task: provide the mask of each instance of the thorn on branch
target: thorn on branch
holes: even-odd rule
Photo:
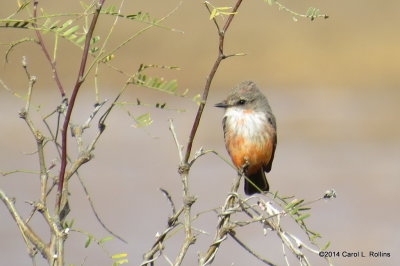
[[[178,172],[180,175],[187,174],[189,172],[190,168],[189,164],[185,163],[181,163],[178,168]]]
[[[45,209],[45,206],[42,204],[38,202],[34,204],[34,206],[38,212],[43,213]]]
[[[101,134],[106,128],[106,125],[102,122],[100,122],[99,124],[98,122],[98,127]]]
[[[36,131],[35,133],[35,137],[38,144],[43,144],[45,138],[44,137],[41,133],[42,132]]]
[[[23,119],[26,119],[27,115],[27,111],[25,109],[21,109],[19,113],[19,117]]]
[[[191,207],[196,201],[198,199],[194,196],[190,196],[190,195],[184,198],[184,204],[189,207]]]

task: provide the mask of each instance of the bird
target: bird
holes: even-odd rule
[[[224,108],[225,112],[222,120],[226,148],[234,165],[239,169],[241,169],[247,178],[244,182],[244,192],[248,195],[252,195],[256,193],[261,193],[269,191],[269,185],[264,172],[270,172],[277,144],[277,131],[276,120],[268,101],[266,97],[253,81],[244,81],[232,88],[226,99],[219,103],[215,104],[215,107]]]

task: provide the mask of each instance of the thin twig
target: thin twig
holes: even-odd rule
[[[128,242],[120,236],[115,233],[110,229],[107,226],[102,220],[97,212],[93,202],[91,198],[90,194],[84,182],[82,177],[80,176],[78,172],[76,172],[76,174],[81,185],[88,200],[92,210],[97,220],[104,229],[109,233],[118,239],[127,244]]]
[[[18,169],[14,169],[16,170],[6,171],[0,171],[0,173],[3,177],[4,176],[16,173],[20,173],[35,174],[39,174],[39,172],[37,171],[30,170]]]
[[[263,258],[254,251],[249,247],[234,234],[236,233],[230,232],[229,231],[229,235],[241,246],[247,251],[259,260],[263,262],[268,265],[269,265],[273,266],[277,264],[275,264],[264,258]]]
[[[120,236],[115,233],[110,229],[108,227],[102,220],[95,207],[90,195],[89,191],[84,183],[83,179],[77,170],[75,173],[78,179],[81,184],[85,194],[88,200],[92,210],[96,218],[100,224],[105,230],[116,238],[120,240],[125,243],[128,242]],[[79,127],[83,129],[79,131],[78,130],[79,134],[83,133],[84,129],[90,128],[90,124],[100,109],[108,100],[104,100],[103,102],[95,104],[95,108],[94,109],[85,123]],[[52,131],[46,120],[50,115],[54,114],[57,110],[44,117],[43,120],[47,127],[58,152],[60,145],[56,140]],[[94,147],[93,141],[87,148],[86,153],[90,153]],[[53,185],[47,192],[47,196],[54,187],[54,183]],[[68,163],[72,163],[71,159],[67,156]],[[100,132],[97,135],[94,140],[98,140]],[[31,212],[31,216],[37,210],[35,209]],[[77,134],[75,137],[80,138]],[[69,180],[72,176],[69,176],[68,179]]]
[[[181,162],[183,161],[182,146],[179,142],[179,141],[176,134],[172,119],[169,119],[169,128],[172,134],[177,148],[180,161]]]
[[[160,188],[160,191],[165,195],[169,202],[171,206],[172,210],[172,214],[175,215],[176,211],[175,203],[174,203],[170,194],[168,191],[162,188]]]
[[[100,103],[96,102],[95,107],[93,111],[90,115],[88,119],[86,121],[81,127],[82,127],[82,131],[83,133],[85,129],[89,128],[91,122],[96,115],[100,109],[108,100],[107,99]]]
[[[37,235],[35,233],[23,220],[20,216],[15,208],[14,203],[1,189],[0,192],[0,198],[6,206],[10,213],[13,218],[17,224],[24,238],[27,238],[39,251],[43,256],[45,258],[50,261],[51,255],[51,254],[47,246],[41,238]]]
[[[101,48],[99,50],[99,55],[103,54],[106,46],[108,44],[108,40],[109,40],[115,28],[120,17],[121,16],[116,16],[112,25],[103,43]],[[99,103],[99,96],[98,79],[98,75],[100,63],[104,62],[102,60],[98,60],[100,61],[97,61],[95,71],[94,77],[95,93],[95,102],[98,103]],[[123,6],[124,4],[124,0],[122,0],[119,7],[118,12],[118,14],[120,14]]]
[[[39,43],[46,58],[50,64],[52,71],[53,75],[53,79],[54,79],[61,94],[61,97],[64,98],[65,96],[65,90],[64,90],[59,78],[56,66],[56,63],[52,60],[48,51],[46,47],[43,39],[39,29],[38,28],[36,21],[37,16],[37,12],[39,1],[35,0],[33,4],[33,17],[34,21],[32,24],[35,29],[36,29],[35,32],[38,39]]]
[[[164,231],[163,233],[159,234],[155,242],[150,250],[144,254],[144,261],[140,264],[143,265],[149,265],[147,264],[153,265],[153,263],[157,258],[158,257],[154,258],[155,254],[163,249],[163,243],[164,241],[167,237],[169,233],[170,232],[179,224],[178,221],[179,216],[183,213],[183,208],[182,208],[176,212],[173,216],[168,219],[168,226]]]

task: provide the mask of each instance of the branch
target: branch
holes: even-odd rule
[[[236,13],[242,2],[242,0],[238,0],[236,4],[232,10],[232,14],[228,18],[224,25],[222,30],[217,26],[219,37],[219,44],[218,55],[216,60],[207,78],[205,86],[202,97],[202,100],[199,106],[192,128],[189,138],[185,155],[184,160],[185,165],[188,163],[192,148],[194,138],[196,134],[200,121],[206,102],[208,97],[209,91],[212,81],[219,66],[222,60],[226,59],[224,52],[224,42],[225,34],[229,27],[234,17],[235,12]],[[218,25],[215,18],[213,18],[215,24]],[[207,9],[208,9],[207,3],[206,5]]]
[[[75,173],[79,181],[90,204],[92,210],[96,218],[102,227],[109,233],[123,242],[126,243],[128,242],[115,233],[103,222],[94,205],[94,203],[86,186],[84,182],[83,178],[76,169]],[[94,105],[94,109],[85,123],[80,126],[73,126],[74,136],[77,140],[79,146],[81,142],[81,135],[85,130],[89,128],[91,123],[96,115],[108,100],[105,100],[101,102]],[[57,109],[61,108],[59,107],[48,115],[43,118],[43,122],[44,122],[52,138],[52,141],[55,145],[55,147],[59,153],[60,157],[61,157],[59,150],[60,145],[57,141],[55,135],[46,121],[47,118],[56,113],[58,113]],[[80,149],[80,154],[89,154],[94,148],[95,143],[99,138],[102,131],[99,131],[97,135],[94,139],[92,143],[85,149],[87,150]],[[78,164],[77,167],[80,167],[87,160],[81,160],[77,159]],[[49,195],[55,185],[54,183],[47,192],[46,194]],[[67,173],[67,181],[73,176]],[[31,213],[31,217],[36,210],[36,207]],[[67,157],[68,162],[71,163],[71,158]],[[68,172],[66,173],[72,172],[73,169]]]
[[[175,261],[174,265],[180,265],[190,245],[194,243],[196,239],[192,234],[191,217],[191,206],[197,199],[189,193],[189,188],[188,177],[190,169],[189,160],[191,153],[193,143],[200,121],[208,96],[211,84],[217,70],[222,60],[226,58],[224,51],[224,42],[225,34],[230,25],[237,10],[242,2],[242,0],[238,0],[221,31],[214,17],[214,22],[216,25],[218,31],[219,37],[218,56],[207,78],[201,101],[193,124],[187,145],[185,154],[180,163],[179,171],[183,185],[184,211],[184,223],[185,239],[178,255]],[[178,145],[178,152],[181,153],[181,152]],[[175,134],[173,138],[176,138]],[[206,6],[208,9],[207,3]]]
[[[20,216],[15,208],[14,203],[1,189],[0,192],[0,198],[6,206],[10,213],[13,218],[17,224],[21,232],[21,233],[25,240],[29,240],[43,256],[45,258],[50,261],[51,255],[49,250],[43,240],[41,240],[39,236],[37,236],[33,230],[26,224]],[[32,255],[32,250],[31,253]]]
[[[199,261],[199,265],[209,265],[213,261],[221,243],[225,240],[228,234],[233,233],[233,227],[230,222],[231,214],[235,212],[233,208],[235,204],[235,199],[237,199],[237,191],[239,187],[241,178],[243,175],[243,171],[240,172],[235,179],[232,187],[231,192],[227,198],[221,212],[216,235],[213,242],[209,248],[204,256],[200,256]]]
[[[51,216],[46,205],[47,195],[48,197],[47,188],[47,183],[49,178],[48,171],[45,162],[44,148],[45,142],[45,138],[41,132],[36,129],[29,115],[29,109],[32,90],[36,80],[36,77],[30,75],[29,71],[27,69],[27,65],[25,61],[23,61],[23,65],[29,80],[29,84],[27,101],[24,109],[21,110],[19,114],[20,118],[24,119],[36,141],[37,147],[37,152],[39,160],[40,172],[40,198],[39,202],[34,204],[34,208],[33,213],[37,210],[41,213],[48,225],[51,231],[51,241],[41,253],[42,253],[51,265],[63,265],[63,245],[65,233],[54,220]],[[27,221],[20,225],[16,215],[14,214],[14,218],[19,226],[25,240],[27,238],[37,247],[40,245],[45,245],[42,241],[35,236],[34,232],[27,226],[27,224],[31,216],[27,220]],[[25,234],[29,234],[33,236],[25,236]],[[41,243],[37,243],[39,239]]]
[[[170,126],[169,127],[170,130],[173,136],[174,140],[175,143],[177,148],[180,161],[181,163],[183,160],[182,149],[182,145],[180,144],[176,134],[175,131],[175,130],[172,119],[169,119]]]
[[[72,112],[79,90],[81,86],[84,81],[83,77],[84,75],[86,64],[88,56],[89,48],[92,37],[99,15],[105,0],[99,0],[98,4],[90,25],[88,32],[86,36],[84,48],[81,62],[77,80],[74,87],[68,106],[65,119],[63,124],[62,131],[62,151],[60,172],[58,182],[58,186],[56,204],[56,213],[59,214],[62,200],[65,200],[65,197],[63,197],[64,192],[64,186],[65,174],[67,162],[67,135],[68,127],[71,117]]]
[[[52,60],[48,51],[46,47],[43,39],[39,30],[36,22],[37,14],[37,9],[39,1],[35,0],[33,6],[33,15],[34,21],[32,24],[35,29],[36,35],[38,39],[38,41],[46,58],[49,62],[52,70],[53,76],[53,78],[55,81],[61,94],[61,97],[64,98],[65,96],[65,90],[64,90],[59,78],[56,66],[56,63]]]
[[[145,253],[144,257],[144,261],[141,264],[141,266],[151,264],[149,265],[154,265],[152,264],[156,258],[154,258],[154,256],[157,252],[161,252],[164,248],[163,243],[167,236],[179,223],[177,223],[179,217],[182,213],[183,212],[183,208],[181,208],[178,212],[174,213],[173,216],[168,219],[168,226],[164,231],[163,233],[159,234],[155,242],[152,247],[149,251]],[[173,264],[176,265],[178,264]]]

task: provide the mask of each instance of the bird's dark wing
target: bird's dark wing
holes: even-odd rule
[[[226,125],[226,121],[227,117],[225,116],[224,115],[222,122],[223,127],[224,137],[226,140],[226,136],[227,132],[226,133],[227,130]]]
[[[273,136],[272,142],[273,140],[273,148],[271,158],[269,162],[267,162],[269,163],[263,166],[264,171],[268,172],[267,173],[271,171],[273,159],[274,159],[274,156],[277,144],[277,136],[275,133]]]

